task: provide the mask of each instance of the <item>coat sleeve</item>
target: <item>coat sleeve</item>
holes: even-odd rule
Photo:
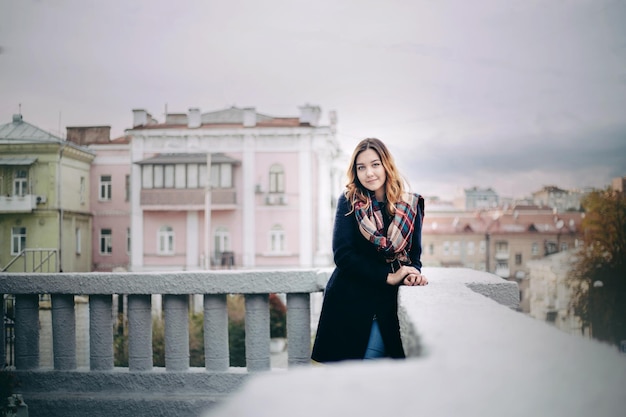
[[[376,285],[386,285],[387,276],[390,271],[389,267],[381,256],[376,256],[376,251],[363,251],[363,242],[356,239],[366,239],[359,233],[354,214],[346,215],[350,210],[350,203],[343,194],[339,199],[337,208],[333,233],[333,251],[335,264],[348,278],[360,281],[364,280],[368,283]]]
[[[424,200],[422,196],[418,196],[418,214],[415,219],[415,222],[412,240],[411,248],[409,252],[409,256],[414,267],[421,271],[422,267],[421,257],[422,249],[422,227],[424,215]]]

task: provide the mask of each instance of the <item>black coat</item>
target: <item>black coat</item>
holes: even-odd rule
[[[368,342],[373,319],[376,315],[388,357],[396,358],[405,357],[401,341],[397,311],[397,286],[392,286],[386,283],[387,275],[392,272],[390,266],[376,249],[361,233],[354,212],[346,216],[352,206],[343,194],[339,199],[333,231],[333,248],[335,268],[326,286],[319,323],[312,353],[312,359],[319,362],[328,362],[352,359],[363,359]],[[421,221],[423,213],[423,200],[420,196],[419,203],[420,213],[416,216],[413,236],[408,250],[413,266],[421,271]]]

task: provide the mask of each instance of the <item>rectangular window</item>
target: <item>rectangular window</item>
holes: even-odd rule
[[[163,184],[164,188],[174,188],[175,182],[175,166],[173,165],[166,165],[162,168],[164,169],[164,177]]]
[[[187,188],[198,188],[199,184],[198,179],[198,164],[190,164],[188,165],[187,166]]]
[[[130,199],[130,189],[131,185],[130,182],[130,175],[125,175],[125,201],[129,201]]]
[[[429,244],[429,255],[434,255],[435,248],[433,243]]]
[[[164,166],[162,165],[155,165],[154,168],[154,182],[153,184],[154,188],[163,188],[164,186]]]
[[[11,255],[17,255],[21,253],[26,247],[26,227],[12,227],[11,238]]]
[[[232,164],[211,164],[211,186],[215,188],[232,188]]]
[[[144,165],[142,168],[142,188],[147,189],[149,189],[154,188],[154,166],[152,165]]]
[[[104,201],[111,200],[112,190],[112,181],[110,175],[104,175],[100,177],[99,196],[99,200]]]
[[[80,179],[80,185],[79,194],[80,204],[85,204],[86,200],[86,181],[85,177],[81,176]]]
[[[76,228],[75,231],[75,250],[77,255],[80,255],[82,250],[81,234],[81,230],[80,228]]]
[[[132,229],[128,228],[126,230],[126,251],[129,255],[131,251],[131,230]]]
[[[112,229],[100,229],[100,254],[105,255],[110,255],[112,252]]]
[[[19,169],[15,172],[15,176],[13,194],[16,196],[25,196],[28,192],[27,187],[28,189],[27,170]]]
[[[270,231],[270,253],[285,253],[285,237],[284,230],[276,228]]]
[[[480,254],[484,254],[486,251],[486,242],[487,241],[483,240],[480,242],[479,249]]]
[[[445,241],[443,244],[443,254],[447,256],[448,255],[450,254],[450,243],[449,241]]]
[[[563,251],[567,251],[568,249],[568,243],[566,242],[562,242],[560,246],[562,248],[559,250]]]
[[[172,228],[168,226],[164,226],[158,231],[157,240],[157,253],[160,255],[174,255],[174,233]]]
[[[521,265],[522,263],[522,254],[520,253],[516,253],[515,256],[515,264],[517,265]]]
[[[508,242],[506,241],[497,241],[495,245],[495,249],[496,253],[508,253]]]
[[[175,167],[175,188],[180,189],[182,189],[186,188],[187,181],[186,174],[186,168],[185,164],[176,164]]]
[[[452,245],[452,251],[453,255],[459,255],[460,251],[460,242],[458,241],[454,241]]]
[[[532,243],[531,252],[532,255],[534,256],[539,255],[539,247],[538,243],[534,242],[536,243]]]
[[[207,177],[208,173],[206,164],[199,166],[199,187],[204,189],[207,185]]]
[[[474,255],[475,251],[475,242],[471,241],[469,242],[467,242],[467,251],[468,255]]]

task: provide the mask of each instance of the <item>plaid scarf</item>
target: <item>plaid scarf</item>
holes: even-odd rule
[[[418,214],[421,222],[423,218],[423,198],[417,194],[406,193],[401,201],[395,204],[396,211],[386,232],[384,228],[383,211],[380,203],[374,198],[373,193],[367,193],[368,202],[357,201],[354,206],[356,218],[359,224],[359,228],[363,236],[376,246],[378,251],[382,252],[388,263],[399,261],[406,264],[412,263],[408,254],[411,247],[412,236],[414,229],[414,222]]]

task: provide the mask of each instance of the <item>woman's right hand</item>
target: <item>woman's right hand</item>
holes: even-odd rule
[[[410,274],[420,274],[419,270],[412,266],[406,265],[402,265],[399,269],[392,273],[389,273],[387,277],[387,283],[390,285],[397,285],[403,282],[404,278]]]

